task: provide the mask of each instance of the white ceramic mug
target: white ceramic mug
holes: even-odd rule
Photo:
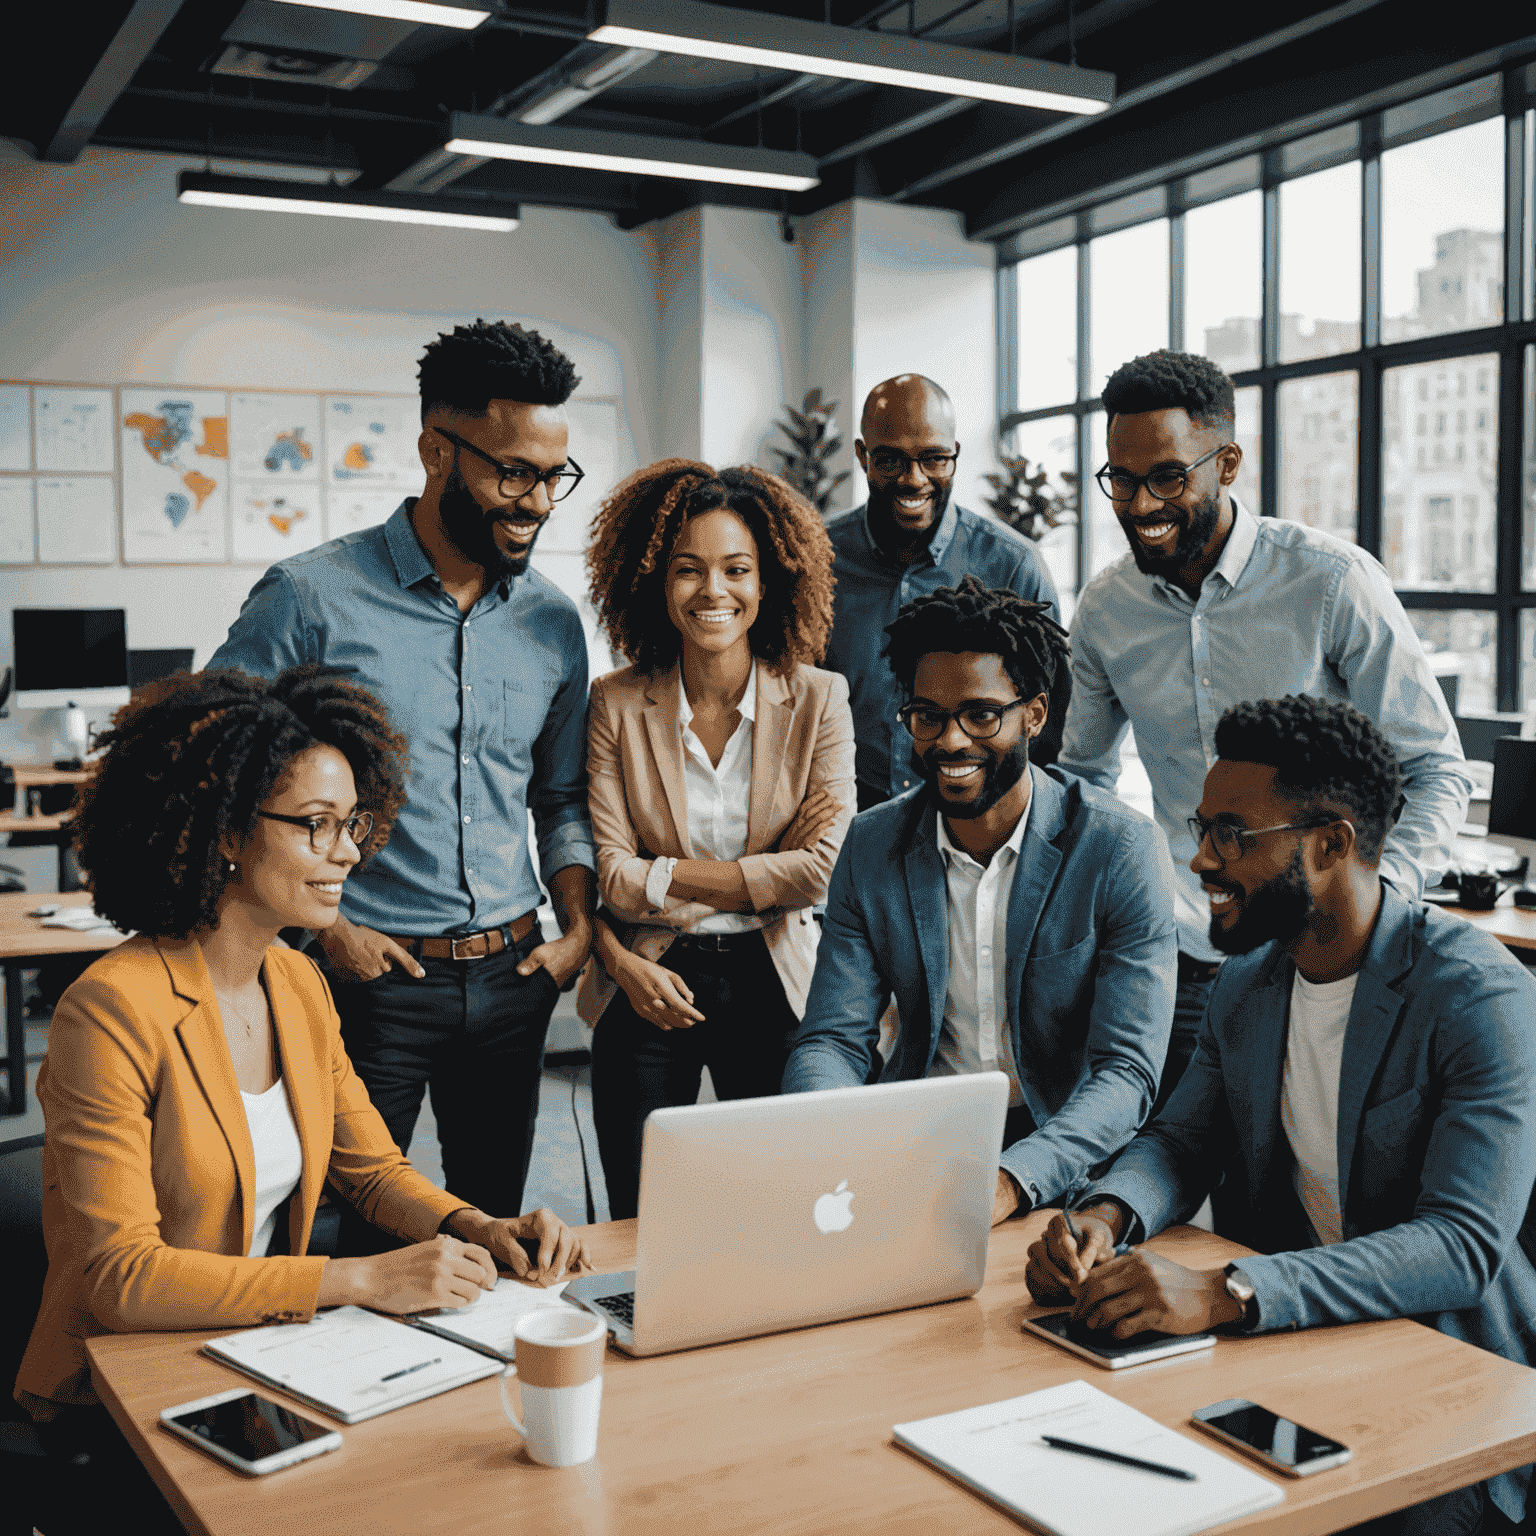
[[[591,1460],[596,1452],[607,1326],[599,1317],[563,1307],[539,1310],[525,1316],[515,1327],[515,1364],[507,1368],[500,1379],[503,1408],[510,1422],[523,1438],[530,1458],[548,1466],[571,1466]],[[514,1415],[507,1393],[507,1381],[514,1376],[520,1379],[523,1420]]]

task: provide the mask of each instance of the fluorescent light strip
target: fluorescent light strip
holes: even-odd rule
[[[591,41],[744,64],[757,67],[843,78],[1046,110],[1095,114],[1107,109],[1109,102],[1045,89],[1012,86],[948,75],[854,61],[837,60],[771,48],[666,34],[633,27],[603,25],[588,35]]]
[[[719,166],[693,161],[648,158],[617,153],[599,152],[539,144],[513,143],[454,136],[444,146],[448,153],[560,166],[793,191],[809,190],[820,183],[815,174],[795,174],[748,168]],[[617,141],[624,136],[614,134],[607,136]]]
[[[304,198],[189,188],[179,192],[179,202],[192,205],[255,211],[297,213],[327,217],[350,218],[421,225],[431,225],[491,232],[506,233],[517,229],[519,220],[508,217],[422,210],[371,204],[308,200]]]
[[[469,9],[452,5],[431,3],[431,0],[281,0],[281,2],[313,8],[468,30],[478,26],[490,16],[489,9]]]

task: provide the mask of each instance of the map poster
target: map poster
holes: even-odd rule
[[[41,471],[67,474],[110,473],[115,469],[113,411],[113,394],[110,389],[38,386],[34,393],[35,466]]]
[[[32,468],[31,447],[30,391],[26,385],[0,385],[0,471],[26,471]]]
[[[58,478],[39,478],[36,483],[36,502],[39,558],[42,562],[62,564],[114,563],[117,555],[115,484],[109,476]]]
[[[619,420],[617,403],[611,399],[574,399],[566,404],[569,421],[568,455],[581,466],[584,476],[574,492],[554,505],[548,525],[541,531],[535,549],[542,554],[583,554],[589,543],[589,526],[601,503],[619,479]]]
[[[375,526],[386,521],[403,501],[404,495],[395,491],[363,488],[341,488],[333,486],[327,489],[327,523],[329,536],[334,538]]]
[[[229,448],[228,397],[221,391],[169,388],[125,388],[120,391],[124,541],[125,562],[223,562],[227,557],[226,521],[228,508]]]
[[[255,483],[237,480],[234,484],[232,502],[233,557],[236,562],[251,562],[269,565],[324,541],[319,484],[274,485],[265,481]]]
[[[272,489],[296,483],[318,485],[322,479],[321,414],[318,396],[237,391],[230,396],[230,474],[237,481],[267,484]]]
[[[326,482],[334,487],[372,486],[398,488],[400,496],[419,493],[425,477],[416,445],[421,431],[419,400],[415,397],[387,396],[325,396]]]
[[[35,557],[33,511],[34,499],[33,480],[29,477],[0,477],[0,564],[31,564]]]

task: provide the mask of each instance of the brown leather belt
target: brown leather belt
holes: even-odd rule
[[[522,942],[535,929],[536,913],[530,910],[509,924],[465,935],[434,937],[391,936],[395,942],[405,948],[416,958],[447,959],[462,961],[491,957]]]

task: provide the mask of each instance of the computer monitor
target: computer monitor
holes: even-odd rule
[[[1536,839],[1536,741],[1507,736],[1498,738],[1493,745],[1494,772],[1488,819],[1489,835]]]
[[[129,701],[125,611],[121,609],[50,609],[18,608],[13,610],[13,649],[16,684],[14,706],[19,709],[44,709],[114,707]]]

